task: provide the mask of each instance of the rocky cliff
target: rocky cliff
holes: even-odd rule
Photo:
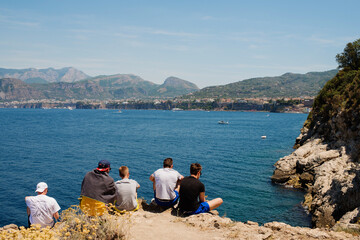
[[[313,109],[303,127],[294,147],[296,149],[292,154],[281,159],[275,164],[275,170],[272,178],[273,182],[289,185],[307,190],[303,204],[311,213],[314,226],[319,227],[332,227],[338,222],[345,224],[358,222],[360,215],[360,169],[359,158],[360,136],[360,70],[347,69],[340,72],[324,86],[315,100]]]

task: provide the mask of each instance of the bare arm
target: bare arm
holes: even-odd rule
[[[27,215],[30,216],[31,212],[30,213],[30,209],[31,208],[27,207]],[[29,197],[25,197],[25,203],[26,201],[28,198]]]
[[[53,214],[53,216],[57,221],[59,218],[59,213],[57,212]]]
[[[152,174],[149,179],[151,179],[149,180],[153,182],[153,190],[155,191],[156,190],[156,186],[155,179],[154,175]]]
[[[199,198],[200,202],[205,202],[206,201],[205,198],[205,192],[201,192],[199,195]]]
[[[155,179],[153,174],[149,177],[150,181],[155,182]]]

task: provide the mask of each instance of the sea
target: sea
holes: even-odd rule
[[[311,226],[310,217],[301,205],[304,195],[303,191],[273,184],[270,178],[274,170],[274,163],[293,151],[292,147],[307,116],[302,114],[255,112],[134,110],[121,110],[15,109],[0,109],[0,190],[0,227],[12,223],[19,225],[27,225],[26,205],[24,201],[25,196],[35,195],[36,183],[43,181],[49,185],[48,195],[55,198],[63,210],[79,203],[80,190],[83,177],[89,171],[97,167],[98,160],[106,159],[111,162],[111,177],[119,181],[118,168],[123,165],[129,166],[130,178],[135,179],[141,186],[137,194],[149,203],[153,197],[152,183],[148,178],[154,171],[162,167],[163,160],[168,157],[173,158],[175,169],[185,176],[189,175],[189,167],[191,163],[197,162],[204,166],[200,180],[205,184],[207,199],[220,197],[225,201],[218,209],[220,215],[228,217],[236,221],[254,221],[262,224],[273,221],[280,221],[295,226]],[[218,121],[225,121],[229,124],[218,124]]]

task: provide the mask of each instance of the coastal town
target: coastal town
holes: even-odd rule
[[[65,109],[124,109],[171,110],[175,111],[180,110],[192,110],[215,111],[264,111],[271,112],[294,113],[310,113],[314,101],[314,97],[301,97],[299,98],[247,98],[243,99],[221,98],[216,99],[212,98],[182,99],[183,98],[163,99],[150,99],[146,100],[140,99],[101,100],[94,100],[86,99],[82,100],[72,99],[65,100],[47,99],[40,100],[32,99],[31,100],[5,101],[0,101],[0,108],[28,108],[51,109],[61,108]]]

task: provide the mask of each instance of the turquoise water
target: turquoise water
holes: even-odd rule
[[[292,152],[292,147],[307,116],[303,114],[288,114],[252,112],[150,111],[125,110],[121,113],[111,110],[84,110],[0,109],[0,157],[1,165],[0,226],[11,223],[27,225],[25,196],[34,194],[36,184],[42,180],[49,184],[49,196],[55,197],[63,210],[78,202],[81,182],[85,173],[96,167],[99,160],[106,159],[112,163],[112,170],[110,174],[115,180],[119,179],[117,168],[126,164],[130,169],[130,177],[138,181],[141,186],[138,195],[150,201],[152,197],[152,185],[148,178],[157,169],[162,167],[163,158],[170,157],[174,158],[174,168],[184,175],[188,175],[190,162],[200,162],[203,167],[203,174],[200,180],[205,184],[206,194],[210,198],[223,197],[224,203],[219,209],[220,214],[239,221],[251,220],[261,223],[273,221],[281,221],[296,226],[310,226],[310,220],[300,205],[303,198],[303,192],[284,188],[271,183],[270,178],[274,169],[273,164],[280,158]],[[228,125],[217,124],[219,120],[229,121]],[[264,134],[267,138],[261,139]]]

